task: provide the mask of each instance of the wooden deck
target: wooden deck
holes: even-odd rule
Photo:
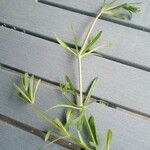
[[[64,77],[67,73],[73,80],[77,86],[77,64],[73,56],[65,52],[56,41],[54,34],[56,33],[63,39],[73,45],[73,39],[71,25],[72,25],[78,36],[83,38],[87,30],[89,24],[95,15],[100,5],[100,0],[9,0],[0,0],[0,150],[36,150],[41,147],[44,143],[42,139],[43,133],[48,127],[36,114],[32,109],[20,101],[14,88],[13,83],[18,81],[21,74],[27,72],[34,75],[38,78],[42,79],[38,96],[38,101],[45,109],[56,104],[61,103],[62,99],[58,86],[60,82],[64,81]],[[123,21],[111,19],[103,16],[98,22],[93,33],[103,30],[104,34],[102,42],[109,41],[113,43],[112,47],[102,51],[103,58],[89,58],[83,62],[84,90],[86,89],[92,79],[96,76],[100,76],[100,82],[94,92],[94,98],[101,102],[91,106],[90,113],[95,115],[97,127],[102,140],[108,128],[113,130],[112,150],[150,150],[150,10],[150,0],[143,0],[141,6],[141,12],[133,17],[132,21]],[[50,149],[55,150],[80,149],[75,145],[71,145],[64,140],[53,145]],[[62,111],[55,110],[49,113],[53,116],[62,116]]]

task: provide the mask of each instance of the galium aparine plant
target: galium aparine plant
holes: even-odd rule
[[[102,35],[102,31],[99,31],[96,35],[92,36],[92,32],[95,25],[97,21],[101,16],[105,16],[112,17],[120,19],[130,19],[133,13],[137,13],[139,11],[139,7],[137,7],[137,3],[129,3],[117,4],[117,0],[110,1],[104,0],[103,4],[94,20],[91,25],[83,42],[82,46],[79,46],[78,41],[79,43],[76,33],[74,33],[74,48],[71,47],[57,36],[56,35],[56,39],[61,46],[69,53],[73,54],[78,61],[78,65],[79,87],[77,88],[75,87],[71,80],[67,75],[65,78],[65,83],[59,85],[62,92],[62,96],[66,99],[66,104],[61,104],[51,107],[47,111],[57,108],[63,108],[66,110],[65,117],[65,121],[61,121],[61,119],[51,117],[38,105],[36,101],[36,97],[40,80],[36,80],[33,75],[31,76],[26,73],[22,76],[21,80],[21,84],[19,87],[16,83],[14,88],[16,88],[22,100],[32,105],[36,112],[51,126],[56,130],[48,131],[45,137],[45,141],[47,141],[51,135],[58,137],[53,141],[49,142],[40,149],[43,149],[53,143],[61,139],[68,139],[78,145],[83,149],[88,150],[100,150],[98,149],[106,150],[110,150],[110,146],[112,138],[112,133],[111,129],[108,129],[106,137],[106,141],[103,143],[99,143],[98,133],[96,129],[95,121],[94,116],[87,117],[87,109],[89,105],[95,101],[91,99],[92,94],[98,80],[97,76],[91,83],[88,89],[89,89],[86,95],[87,96],[83,96],[82,67],[82,59],[88,56],[93,56],[91,55],[102,57],[100,50],[106,48],[110,46],[110,43],[103,44],[96,47],[94,46],[100,39]],[[83,133],[83,128],[85,128],[87,132],[87,135],[90,140],[88,141],[84,138]],[[72,127],[76,128],[77,136],[75,136],[70,129]],[[119,10],[126,10],[123,13]],[[78,93],[76,89],[79,89],[79,93]],[[73,99],[70,98],[70,94],[71,95]],[[75,102],[74,100],[75,97]]]

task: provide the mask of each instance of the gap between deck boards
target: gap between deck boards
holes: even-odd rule
[[[39,3],[55,7],[66,10],[70,11],[84,15],[92,17],[95,17],[96,15],[96,13],[93,13],[79,9],[76,8],[63,5],[53,2],[52,2],[45,0],[37,0],[38,3],[39,1]],[[129,23],[114,19],[102,16],[100,19],[114,23],[125,26],[131,28],[139,30],[150,33],[150,28],[144,27],[137,25]]]
[[[16,31],[21,32],[25,34],[27,34],[35,37],[40,38],[44,40],[45,40],[56,43],[57,44],[59,44],[56,39],[52,38],[49,37],[35,32],[28,30],[15,26],[2,22],[0,22],[0,26],[5,26],[3,27],[8,28]],[[150,72],[150,67],[145,66],[135,63],[128,61],[118,58],[114,57],[101,53],[101,56],[106,59],[109,60],[122,64],[128,66],[142,70],[149,72]],[[69,43],[66,43],[71,47],[76,47],[73,44]]]
[[[100,97],[92,96],[92,99],[97,101],[97,103],[99,103],[103,104],[107,107],[108,107],[122,111],[129,114],[129,115],[133,115],[139,117],[143,119],[150,120],[150,114],[144,113],[140,111],[133,109],[132,109],[128,107],[124,106],[111,102],[109,100],[98,98]],[[24,74],[25,73],[24,71],[17,68],[12,67],[4,64],[0,63],[0,68],[1,68],[15,74],[20,75]],[[41,79],[44,84],[48,84],[48,85],[53,87],[55,89],[59,89],[59,87],[60,83],[56,82],[40,77],[33,74],[34,75],[36,79]],[[84,96],[86,96],[85,92],[84,94],[83,92]],[[78,89],[77,92],[79,93]],[[30,73],[29,73],[30,75],[32,74]]]

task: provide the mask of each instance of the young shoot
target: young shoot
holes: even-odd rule
[[[40,106],[36,102],[36,96],[40,82],[40,80],[35,80],[34,76],[30,76],[26,73],[21,79],[21,84],[19,87],[16,83],[15,85],[20,97],[26,102],[32,105],[33,109],[38,113],[40,117],[44,119],[49,125],[53,127],[55,131],[48,131],[45,137],[45,141],[47,141],[51,135],[55,135],[58,138],[45,145],[42,149],[57,141],[61,139],[68,139],[78,145],[83,149],[88,150],[99,150],[101,146],[103,150],[110,150],[110,146],[112,138],[112,131],[109,129],[107,133],[106,141],[104,143],[100,143],[97,130],[94,116],[87,116],[87,108],[91,103],[95,102],[91,97],[98,81],[98,76],[93,80],[88,88],[86,95],[83,95],[83,79],[82,70],[83,72],[82,63],[82,59],[88,56],[92,55],[97,56],[101,56],[100,50],[104,48],[108,48],[111,44],[110,43],[106,43],[96,46],[94,45],[101,39],[102,35],[102,31],[98,31],[95,36],[91,35],[96,23],[101,16],[105,16],[123,19],[127,18],[131,18],[133,13],[136,13],[140,10],[136,3],[127,3],[117,4],[117,0],[107,1],[109,0],[105,0],[100,10],[97,15],[92,22],[83,42],[82,45],[78,45],[79,41],[75,32],[74,33],[74,47],[70,46],[68,43],[56,36],[56,40],[61,46],[63,48],[69,53],[75,56],[78,61],[78,67],[79,87],[75,87],[72,82],[70,78],[66,75],[66,80],[64,84],[60,84],[60,88],[62,95],[66,101],[66,104],[60,104],[55,106],[51,106],[47,111],[43,111]],[[66,113],[65,114],[65,121],[63,121],[59,118],[53,118],[53,116],[50,117],[46,112],[58,108],[64,108]],[[83,136],[86,131],[86,138]],[[75,128],[72,133],[71,128]],[[123,10],[123,12],[120,11]]]

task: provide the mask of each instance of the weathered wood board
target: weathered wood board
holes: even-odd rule
[[[31,150],[37,150],[42,147],[46,144],[42,139],[36,136],[26,132],[13,126],[8,124],[1,121],[0,122],[0,136],[1,136],[0,140],[0,144],[1,150],[26,150],[24,149]],[[57,144],[52,144],[50,149],[49,145],[45,150],[50,150],[48,149],[55,150],[69,150],[66,148],[62,147]]]
[[[73,79],[76,84],[78,79],[77,77],[78,73],[77,68],[77,62],[66,52],[61,48],[58,44],[43,40],[23,33],[19,33],[15,31],[9,29],[1,28],[0,34],[3,35],[0,41],[1,48],[0,53],[1,59],[1,63],[8,65],[12,67],[20,69],[26,72],[29,72],[36,75],[49,80],[57,82],[63,82],[66,74],[67,74]],[[101,79],[94,92],[95,97],[96,96],[127,107],[133,109],[149,114],[150,114],[150,105],[149,101],[150,97],[149,87],[150,83],[150,76],[149,72],[147,72],[114,62],[106,59],[96,57],[92,57],[84,60],[83,64],[84,86],[85,91],[92,80],[97,76]]]
[[[57,104],[65,103],[61,93],[58,88],[58,84],[63,82],[65,75],[69,75],[73,80],[77,88],[78,86],[78,73],[77,62],[73,56],[69,54],[56,42],[55,33],[70,44],[73,45],[73,33],[71,27],[72,25],[79,38],[79,45],[81,46],[84,37],[88,28],[102,1],[82,0],[70,1],[64,0],[59,1],[57,0],[1,0],[0,3],[0,114],[14,119],[43,131],[52,128],[40,118],[35,112],[32,107],[22,102],[18,96],[13,84],[15,82],[19,83],[20,72],[28,72],[44,80],[40,85],[37,100],[44,110]],[[98,21],[93,34],[103,29],[103,35],[102,40],[97,43],[100,44],[110,42],[114,43],[110,48],[102,50],[103,58],[93,57],[89,57],[83,60],[83,88],[85,92],[92,79],[97,76],[101,79],[93,94],[96,99],[103,99],[109,105],[99,104],[94,104],[89,108],[89,113],[95,116],[96,123],[100,138],[101,144],[105,137],[107,129],[112,129],[113,133],[113,139],[111,147],[112,150],[149,150],[150,132],[150,70],[150,14],[149,12],[150,0],[143,0],[141,6],[141,12],[133,17],[133,21],[123,21],[111,19],[106,17]],[[32,134],[22,130],[7,123],[0,121],[0,149],[12,150],[37,149],[45,143],[42,139]],[[52,117],[63,117],[64,109],[57,109],[48,113]],[[57,144],[53,144],[51,148],[46,148],[54,150],[57,149],[63,150],[67,149]],[[74,129],[72,134],[76,134]],[[123,3],[123,0],[118,1]]]
[[[96,14],[97,10],[99,10],[103,3],[103,0],[81,0],[83,1],[78,0],[74,1],[74,0],[55,0],[37,0],[40,2],[46,3],[53,6],[53,5],[56,6],[61,7],[65,9],[66,8],[67,10],[67,8],[73,11],[75,9],[76,11],[77,9],[79,13],[82,13],[88,15],[89,13]],[[134,28],[134,25],[136,25],[135,28],[140,26],[143,27],[143,31],[145,27],[149,29],[150,29],[150,21],[149,23],[150,13],[149,14],[150,1],[148,0],[141,0],[143,1],[135,0],[119,0],[115,3],[117,4],[129,2],[130,3],[138,3],[140,4],[136,5],[140,7],[140,12],[132,16],[132,20],[130,21],[126,20],[121,22],[129,22],[127,23],[132,24]],[[123,25],[127,25],[129,26],[131,25],[125,24]]]
[[[33,0],[23,1],[25,0],[14,0],[10,1],[6,0],[2,0],[0,3],[0,21],[7,24],[18,27],[22,28],[25,30],[29,30],[31,31],[53,39],[56,38],[54,34],[58,34],[62,38],[68,42],[72,43],[73,39],[71,25],[73,26],[75,31],[76,31],[79,38],[82,42],[82,37],[84,37],[86,32],[88,28],[88,24],[90,24],[93,18],[83,15],[54,7],[45,5],[38,3]],[[115,58],[127,61],[131,63],[135,63],[139,65],[145,66],[149,68],[150,64],[150,60],[148,56],[150,55],[149,46],[150,48],[150,34],[148,33],[133,29],[120,25],[115,24],[104,20],[99,20],[95,29],[93,33],[97,31],[103,30],[104,35],[102,39],[104,39],[100,43],[112,42],[114,44],[108,49],[101,50],[104,54],[109,56]]]

